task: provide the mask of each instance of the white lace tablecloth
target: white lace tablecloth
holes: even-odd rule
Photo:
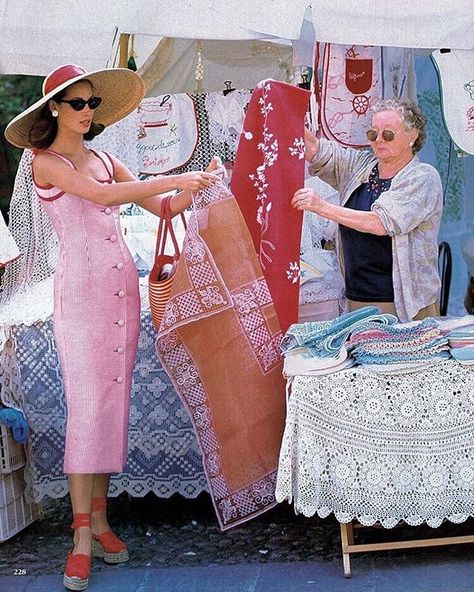
[[[298,376],[293,379],[289,396],[286,425],[280,456],[276,497],[278,501],[293,501],[296,511],[308,516],[316,514],[324,518],[332,512],[341,523],[354,519],[367,526],[379,522],[385,527],[392,527],[402,520],[411,525],[426,523],[433,527],[438,527],[445,518],[458,524],[474,514],[474,370],[462,366],[452,359],[432,364],[430,369],[407,374],[392,375],[376,374],[360,367],[321,377]]]

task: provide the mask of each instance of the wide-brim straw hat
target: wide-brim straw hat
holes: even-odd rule
[[[93,94],[102,98],[102,103],[94,112],[93,122],[107,127],[125,117],[137,108],[145,93],[144,83],[134,71],[123,68],[112,68],[88,72],[80,66],[69,64],[60,67],[51,72],[44,80],[42,89],[43,97],[13,119],[6,128],[5,137],[12,144],[20,148],[32,148],[29,139],[29,134],[32,127],[40,118],[41,111],[44,105],[58,93],[71,85],[84,79],[89,80],[93,87]]]

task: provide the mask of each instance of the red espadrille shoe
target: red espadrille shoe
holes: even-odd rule
[[[73,554],[72,549],[68,552],[65,572],[63,582],[66,589],[73,591],[84,591],[88,586],[89,582],[91,558],[90,555],[82,554]],[[91,514],[75,514],[73,523],[70,527],[74,529],[82,527],[91,527]]]
[[[92,552],[93,556],[103,559],[106,563],[113,564],[122,563],[129,560],[129,554],[126,544],[116,535],[110,530],[98,535],[92,534]],[[93,497],[92,501],[91,512],[106,512],[106,498]]]

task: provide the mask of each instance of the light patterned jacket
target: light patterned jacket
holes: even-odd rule
[[[438,301],[441,286],[438,270],[438,236],[442,213],[443,201],[443,191],[439,173],[430,164],[421,163],[416,155],[404,168],[393,177],[390,189],[381,193],[380,197],[374,202],[371,209],[379,215],[388,234],[392,239],[394,303],[400,321],[405,322],[412,320],[419,310]],[[340,192],[341,206],[345,204],[354,190],[362,183],[367,182],[370,173],[377,161],[372,152],[340,147],[336,142],[321,139],[319,149],[309,166],[310,175],[316,175]]]

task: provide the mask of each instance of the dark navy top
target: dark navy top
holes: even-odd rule
[[[392,274],[392,240],[390,236],[381,236],[362,232],[340,225],[340,232],[344,259],[346,295],[348,299],[364,302],[394,302],[394,296]],[[391,179],[379,179],[378,168],[376,164],[369,177],[369,181],[356,188],[346,203],[345,207],[361,211],[370,211],[372,205],[382,192],[388,190],[391,184]]]

